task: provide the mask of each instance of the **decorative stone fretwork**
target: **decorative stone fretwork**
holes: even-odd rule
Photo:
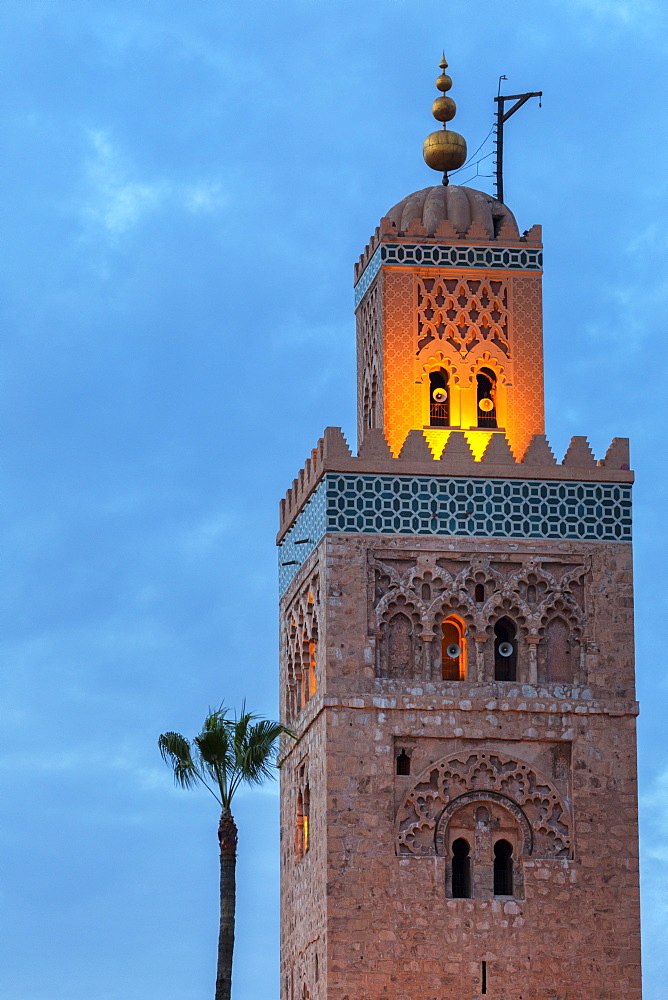
[[[377,644],[377,677],[432,681],[440,679],[442,622],[454,615],[464,625],[469,641],[467,680],[481,683],[492,678],[485,675],[485,646],[493,635],[494,623],[506,615],[514,621],[524,642],[521,673],[525,683],[582,680],[586,616],[583,581],[591,563],[589,558],[559,564],[532,556],[513,556],[511,562],[480,555],[458,557],[439,551],[414,554],[390,551],[370,553],[370,583],[369,632],[380,640]],[[404,657],[397,660],[394,649],[401,635]],[[542,650],[551,644],[549,659]],[[539,659],[543,672],[539,679]],[[535,654],[539,644],[540,658]]]
[[[420,353],[435,342],[442,342],[446,349],[462,358],[471,358],[476,355],[476,348],[486,347],[506,359],[510,354],[508,331],[508,292],[506,282],[501,276],[483,279],[479,277],[461,278],[439,275],[434,277],[419,275],[417,279],[418,291],[417,348]]]
[[[443,854],[448,822],[459,809],[470,803],[497,805],[503,808],[515,818],[522,833],[522,853],[525,858],[572,858],[571,821],[566,801],[552,782],[528,763],[488,747],[474,750],[462,750],[430,765],[419,776],[398,810],[396,824],[396,848],[398,854],[419,855]]]
[[[383,329],[382,308],[382,279],[378,280],[365,300],[357,316],[357,362],[358,384],[358,440],[362,441],[368,428],[381,426],[383,409],[383,362],[384,354],[382,346]]]
[[[317,683],[317,669],[320,602],[320,592],[319,575],[316,570],[301,588],[286,610],[281,629],[282,634],[281,639],[286,668],[285,714],[288,724],[293,721],[301,709],[315,692]]]

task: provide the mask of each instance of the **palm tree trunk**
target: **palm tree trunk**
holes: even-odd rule
[[[230,1000],[231,994],[232,967],[235,925],[237,828],[230,810],[222,810],[218,831],[220,851],[220,922],[215,1000]]]

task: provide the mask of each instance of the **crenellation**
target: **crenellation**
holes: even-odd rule
[[[596,460],[586,437],[582,436],[574,436],[562,461],[562,466],[572,468],[576,467],[580,469],[592,468],[596,466]]]
[[[394,457],[381,430],[376,428],[366,436],[359,449],[358,455],[354,456],[340,428],[327,427],[311,456],[281,503],[278,542],[282,539],[327,472],[344,472],[386,475],[423,475],[433,476],[464,475],[493,479],[506,478],[521,479],[632,483],[633,475],[624,459],[628,457],[628,439],[615,438],[602,462],[597,463],[585,438],[574,437],[561,465],[557,463],[544,435],[536,435],[521,462],[512,455],[507,440],[502,433],[493,433],[481,459],[474,458],[467,433],[451,430],[439,458],[434,455],[424,431],[412,430],[407,435],[399,455]]]
[[[524,466],[529,466],[548,467],[556,465],[556,459],[552,450],[544,434],[537,434],[532,437],[529,445],[521,461]]]
[[[510,465],[516,464],[516,460],[512,452],[507,438],[504,433],[499,432],[491,434],[487,446],[480,461],[484,464],[497,466]]]

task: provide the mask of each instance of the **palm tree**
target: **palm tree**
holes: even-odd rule
[[[273,774],[278,741],[281,734],[294,735],[279,723],[264,719],[246,711],[244,703],[239,716],[231,720],[223,706],[207,715],[200,733],[191,742],[176,731],[161,734],[158,743],[163,760],[172,767],[176,784],[185,788],[204,785],[215,798],[221,809],[218,831],[220,854],[220,921],[215,1000],[230,1000],[235,923],[237,827],[230,809],[233,797],[241,784],[259,784]]]

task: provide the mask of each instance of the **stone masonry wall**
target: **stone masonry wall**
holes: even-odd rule
[[[316,563],[320,563],[323,609],[317,691],[293,723],[302,735],[282,763],[282,1000],[308,997],[331,1000],[456,1000],[481,997],[484,962],[487,996],[502,1000],[640,1000],[634,685],[630,546],[624,544],[330,535],[319,545],[284,597],[285,608]],[[490,566],[505,594],[525,593],[527,576],[516,567],[541,564],[546,574],[535,584],[546,608],[545,587],[559,577],[559,612],[576,634],[573,676],[568,683],[530,682],[531,646],[541,648],[540,615],[518,605],[507,612],[529,614],[519,632],[518,682],[494,682],[490,662],[493,640],[471,616],[467,629],[469,657],[465,681],[444,681],[417,671],[410,677],[378,677],[379,645],[385,641],[377,622],[390,577],[410,596],[407,571],[451,573],[477,559]],[[448,898],[451,875],[444,838],[436,831],[443,804],[436,793],[416,798],[415,788],[434,765],[447,759],[484,759],[496,760],[502,782],[512,773],[537,775],[542,791],[533,801],[533,851],[517,849],[515,898],[493,897],[490,869],[477,875],[478,899]],[[307,763],[311,795],[311,846],[304,859],[294,858],[295,796],[303,760]],[[418,801],[427,834],[408,854],[401,841],[401,823]],[[492,824],[504,821],[503,796],[485,791],[491,779],[482,768],[470,781],[490,810]],[[410,755],[410,775],[396,775],[396,756],[401,749]],[[395,568],[376,590],[377,563]],[[556,826],[538,812],[547,802],[557,818]],[[319,954],[317,983],[314,968],[315,951]],[[420,628],[429,620],[423,607]]]
[[[322,1000],[326,997],[327,967],[326,901],[327,863],[326,811],[327,793],[325,739],[325,716],[317,711],[322,701],[315,697],[306,708],[310,724],[298,744],[286,743],[287,753],[281,764],[281,813],[280,818],[281,840],[281,1000]],[[297,849],[297,796],[307,785],[310,791],[309,830],[309,847],[305,853]]]

